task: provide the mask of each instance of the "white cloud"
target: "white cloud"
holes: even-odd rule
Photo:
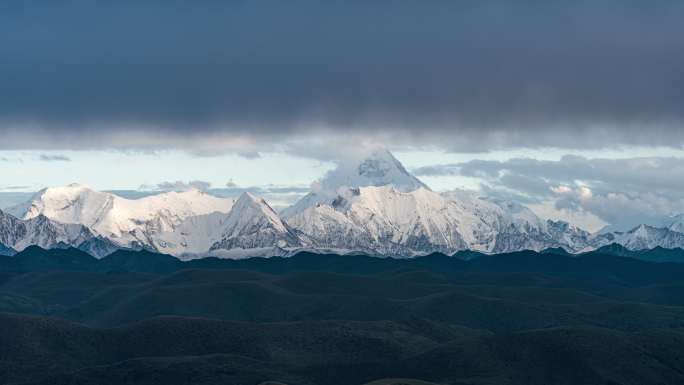
[[[478,160],[449,164],[424,166],[416,170],[419,175],[440,176],[465,176],[480,179],[480,187],[485,193],[523,201],[548,217],[557,218],[563,217],[598,226],[600,222],[622,229],[642,223],[660,224],[663,217],[684,212],[684,179],[678,176],[684,175],[684,157],[659,157],[655,156],[623,159],[591,158],[574,155],[566,155],[557,160],[542,160],[526,158],[516,158],[505,160]]]
[[[169,191],[185,191],[195,189],[202,191],[205,191],[211,188],[211,183],[204,181],[196,180],[187,182],[181,181],[167,181],[159,183],[153,186],[147,185],[141,185],[139,189],[142,190]]]

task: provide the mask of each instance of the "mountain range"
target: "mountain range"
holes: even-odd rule
[[[642,225],[626,232],[592,233],[562,221],[543,220],[528,208],[515,202],[488,198],[464,191],[436,192],[408,172],[392,154],[385,150],[377,150],[360,159],[342,164],[312,185],[312,191],[291,206],[278,213],[263,199],[246,192],[237,199],[220,198],[198,190],[167,192],[136,199],[127,199],[111,193],[96,191],[80,184],[47,188],[38,192],[28,201],[0,212],[0,254],[10,255],[31,245],[49,248],[75,247],[100,258],[118,249],[146,250],[169,254],[185,259],[207,256],[233,257],[286,255],[295,250],[351,251],[390,256],[407,257],[437,252],[449,254],[462,250],[492,253],[559,248],[571,253],[593,250],[614,243],[631,250],[684,247],[684,221],[678,216],[663,227]]]

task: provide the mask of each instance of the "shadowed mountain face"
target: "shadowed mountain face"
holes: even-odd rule
[[[574,256],[556,250],[490,255],[463,253],[453,257],[437,254],[408,260],[350,255],[300,253],[290,258],[223,260],[214,258],[182,262],[174,257],[147,252],[120,251],[100,260],[74,249],[44,250],[34,247],[0,260],[0,384],[258,384],[263,383],[327,385],[346,384],[400,385],[455,384],[678,384],[684,382],[684,362],[680,359],[684,344],[684,264],[649,262],[597,252]]]

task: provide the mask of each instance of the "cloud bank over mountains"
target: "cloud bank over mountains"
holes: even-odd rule
[[[589,158],[578,156],[565,156],[556,161],[521,158],[499,161],[475,160],[463,163],[426,166],[412,170],[417,176],[434,176],[457,175],[481,179],[481,189],[491,195],[505,197],[532,204],[550,200],[558,210],[590,212],[608,223],[625,229],[640,223],[658,223],[662,218],[684,212],[684,199],[681,192],[684,188],[684,182],[675,176],[684,174],[684,158],[660,157],[613,159]]]
[[[116,194],[124,197],[133,199],[143,196],[158,194],[164,192],[185,192],[195,190],[206,192],[217,197],[236,198],[245,192],[262,197],[270,202],[275,207],[279,209],[286,207],[294,203],[305,194],[310,191],[310,187],[305,185],[299,186],[294,185],[288,186],[281,186],[270,184],[259,186],[241,186],[230,180],[223,186],[214,186],[211,182],[199,180],[186,181],[167,181],[161,182],[155,185],[141,185],[137,190],[127,191],[110,191]],[[0,204],[3,202],[0,198]]]
[[[681,146],[684,142],[683,118],[684,86],[684,3],[668,0],[646,5],[640,1],[601,0],[568,2],[503,0],[447,2],[280,2],[144,1],[92,2],[72,0],[63,2],[4,2],[0,7],[0,74],[4,74],[0,91],[0,131],[3,148],[196,148],[199,152],[230,150],[251,154],[270,146],[318,139],[343,141],[364,140],[400,145],[436,145],[456,151],[533,146],[599,147],[622,144]]]

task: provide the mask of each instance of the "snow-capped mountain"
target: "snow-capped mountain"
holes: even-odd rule
[[[448,253],[466,249],[488,252],[501,252],[526,249],[538,250],[550,247],[562,247],[573,250],[583,248],[585,244],[576,244],[577,238],[585,234],[567,226],[565,233],[553,222],[549,223],[540,219],[530,210],[521,205],[505,202],[489,201],[464,192],[455,192],[440,194],[421,187],[411,192],[402,192],[391,186],[371,187],[346,188],[329,204],[318,203],[286,218],[289,224],[312,240],[319,247],[373,251],[381,254],[407,256],[438,251]]]
[[[429,189],[424,183],[408,172],[400,162],[388,151],[384,149],[376,149],[360,157],[352,157],[338,164],[337,168],[328,172],[325,176],[312,184],[312,191],[305,196],[292,206],[282,210],[283,217],[290,217],[299,213],[309,207],[321,203],[329,203],[337,197],[340,188],[375,186],[392,186],[397,190],[403,192],[410,192],[420,188]]]
[[[249,193],[243,193],[233,206],[229,213],[214,212],[210,214],[188,217],[171,232],[159,233],[154,240],[154,246],[158,251],[188,258],[198,255],[206,255],[208,251],[213,255],[247,256],[252,255],[279,255],[285,252],[273,248],[295,248],[306,245],[299,237],[278,215],[264,200]],[[225,252],[235,249],[231,254]]]
[[[560,247],[573,251],[584,249],[591,234],[568,224],[542,220],[526,207],[516,203],[484,199],[468,192],[459,191],[435,193],[412,175],[386,150],[373,152],[365,158],[341,165],[314,185],[314,190],[282,214],[287,222],[319,247],[372,251],[388,255],[411,255],[438,251],[450,253],[465,249],[487,252],[502,252],[514,250]]]
[[[164,243],[164,237],[159,235],[173,232],[188,218],[215,213],[228,213],[233,205],[233,199],[219,198],[197,190],[192,190],[181,192],[168,192],[137,199],[126,199],[110,193],[99,192],[77,183],[62,187],[50,187],[39,192],[28,202],[8,210],[19,218],[28,219],[44,216],[58,222],[69,224],[80,224],[121,247],[159,249],[156,245]]]
[[[236,200],[216,197],[197,190],[162,193],[137,199],[126,199],[110,193],[99,192],[78,184],[44,189],[27,202],[8,211],[16,216],[0,212],[0,253],[9,253],[34,244],[46,248],[73,246],[97,256],[107,255],[117,248],[148,249],[187,258],[209,255],[228,256],[286,255],[297,249],[315,250],[360,251],[391,256],[409,256],[434,252],[451,253],[466,249],[489,253],[496,253],[530,249],[562,248],[571,252],[586,251],[614,243],[633,249],[684,247],[684,216],[672,217],[664,227],[640,226],[626,232],[604,232],[593,234],[566,223],[541,219],[525,206],[513,202],[490,199],[466,191],[434,192],[407,171],[387,150],[376,150],[361,158],[344,162],[312,185],[312,191],[294,205],[278,214],[262,199],[245,192]]]
[[[238,199],[222,225],[222,232],[219,240],[212,245],[210,250],[250,249],[275,247],[284,248],[300,247],[306,244],[289,225],[285,223],[273,209],[262,199],[245,192]]]
[[[65,245],[84,249],[94,255],[101,256],[111,253],[115,248],[106,240],[100,238],[87,227],[79,224],[67,224],[54,221],[41,214],[26,220],[22,220],[4,212],[0,211],[0,244],[17,251],[20,251],[29,246],[36,245],[46,249],[58,247]]]
[[[546,220],[546,229],[553,241],[557,243],[556,247],[560,247],[570,252],[580,252],[595,248],[592,244],[596,242],[596,235],[564,221],[560,221]]]
[[[166,232],[158,233],[152,240],[157,251],[178,256],[186,254],[189,255],[206,253],[211,247],[215,243],[220,240],[228,217],[228,213],[214,212],[213,213],[189,217],[184,220],[170,232]]]
[[[663,227],[665,227],[672,231],[678,232],[680,233],[684,233],[684,214],[680,214],[671,217],[666,220]]]
[[[383,186],[390,185],[399,191],[404,192],[414,191],[420,188],[430,189],[424,183],[408,172],[400,162],[386,149],[376,149],[362,157],[352,158],[347,162],[340,163],[337,168],[331,171],[317,183],[316,189],[320,191],[336,192],[341,187],[350,187]]]
[[[591,248],[598,248],[613,243],[619,244],[631,250],[638,250],[651,249],[657,247],[667,248],[668,249],[684,247],[684,233],[672,229],[668,227],[655,227],[647,225],[640,225],[626,232],[618,232],[606,233],[595,236],[590,243]]]

